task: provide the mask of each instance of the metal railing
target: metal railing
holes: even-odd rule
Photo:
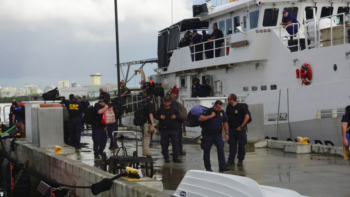
[[[221,55],[221,50],[223,47],[224,51],[224,56],[225,56],[229,55],[226,53],[227,43],[227,37],[222,37],[224,38],[214,39],[216,40],[207,41],[196,44],[189,46],[191,51],[191,57],[193,57],[193,61],[200,61],[200,60],[196,60],[196,54],[198,54],[202,53],[202,57],[201,60],[210,59],[213,59],[211,58],[207,58],[205,54],[208,52],[213,51],[213,58],[216,58],[216,51],[219,50],[220,50],[220,52],[219,57],[223,57]],[[223,40],[224,45],[222,46],[217,47],[215,46],[217,41],[221,41],[219,40]],[[213,44],[213,46],[210,46],[209,49],[205,50],[208,46],[206,48],[206,44]],[[196,45],[197,47],[202,46],[202,50],[198,51],[196,51]],[[192,51],[191,49],[193,49],[193,53]]]
[[[286,29],[291,26],[293,27],[293,32],[294,34],[290,35],[289,33],[289,36],[294,38],[295,34],[297,37],[298,43],[299,44],[295,45],[288,46],[288,44],[287,44],[287,48],[296,47],[297,45],[298,49],[299,52],[300,48],[300,36],[299,32],[300,28],[300,24],[298,23],[292,23],[290,24],[285,27],[282,26],[274,28],[275,29],[273,30],[278,29],[279,34],[279,38],[282,39],[287,37],[287,35],[282,35],[282,28]],[[298,27],[298,32],[296,33],[294,33],[295,28],[296,24]]]
[[[325,42],[329,42],[330,41],[330,46],[333,46],[333,27],[338,26],[340,25],[335,24],[335,26],[333,26],[333,17],[343,16],[343,25],[342,23],[343,29],[343,44],[346,44],[346,39],[345,22],[345,13],[339,13],[341,14],[337,14],[324,17],[320,18],[317,22],[315,18],[314,21],[315,24],[319,23],[318,24],[318,28],[316,24],[316,26],[318,34],[318,38],[317,42],[316,41],[316,34],[315,37],[315,42],[317,44],[316,47],[321,47],[321,43]],[[326,19],[329,18],[331,20],[330,25],[331,23],[330,30],[330,40],[324,40],[323,41],[323,38],[321,42],[321,35],[320,22],[322,19]]]

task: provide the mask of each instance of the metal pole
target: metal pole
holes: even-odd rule
[[[114,1],[115,7],[115,22],[116,38],[116,50],[117,66],[117,72],[118,88],[118,99],[121,104],[121,100],[120,95],[121,95],[120,88],[120,66],[119,49],[119,41],[118,24],[118,15],[117,0]],[[122,121],[120,116],[119,121],[120,125],[122,125]]]

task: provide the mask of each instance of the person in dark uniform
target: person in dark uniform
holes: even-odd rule
[[[201,93],[200,92],[200,88],[199,79],[197,78],[195,79],[194,80],[194,84],[192,86],[192,93],[191,97],[194,98],[199,97]]]
[[[86,96],[83,96],[83,100],[80,102],[82,106],[83,112],[84,114],[87,108],[88,109],[90,107],[90,103],[86,98]],[[82,125],[84,129],[84,122],[82,119]],[[88,125],[87,128],[89,127]]]
[[[242,105],[237,103],[237,96],[234,94],[229,94],[228,99],[229,103],[226,109],[226,114],[228,118],[229,132],[229,142],[228,140],[229,148],[229,157],[227,163],[227,165],[233,165],[235,164],[234,160],[237,152],[237,142],[238,144],[238,166],[242,166],[245,155],[245,146],[247,142],[247,126],[246,126],[249,120],[249,114],[246,108]]]
[[[197,45],[193,47],[191,47],[191,52],[194,53],[195,51],[195,55],[192,55],[192,61],[194,61],[193,57],[195,57],[195,61],[199,61],[202,60],[202,53],[198,53],[198,52],[202,52],[203,50],[203,49],[202,45]],[[193,45],[198,44],[201,42],[202,35],[198,34],[197,31],[198,30],[193,30],[193,34],[190,45],[189,46]]]
[[[104,113],[107,111],[108,107],[109,99],[104,99],[100,101],[101,102],[95,104],[95,109],[98,115],[97,114],[99,124],[97,125],[93,125],[92,128],[92,133],[93,147],[94,155],[95,159],[100,159],[100,156],[103,152],[106,146],[107,141],[106,126],[107,125],[101,124],[100,124]]]
[[[99,91],[100,92],[99,99],[100,100],[104,99],[105,97],[106,92],[103,91],[103,88],[100,88]]]
[[[200,97],[210,97],[210,92],[212,92],[212,88],[206,83],[206,80],[204,80],[203,79],[202,84],[200,87]]]
[[[191,42],[190,33],[189,31],[185,33],[184,38],[181,39],[178,45],[178,46],[177,50],[178,49],[189,46]]]
[[[141,125],[142,137],[142,155],[145,156],[149,156],[147,155],[153,156],[153,155],[149,150],[149,146],[151,138],[151,133],[155,134],[154,121],[153,117],[154,113],[154,107],[152,102],[151,104],[152,96],[150,95],[146,95],[148,96],[144,96],[143,110],[146,121],[142,127]]]
[[[285,10],[282,12],[283,16],[281,24],[291,36],[290,35],[290,40],[293,40],[293,36],[298,33],[299,25],[300,25],[299,23],[296,18],[291,14],[289,14],[287,10]],[[289,26],[287,25],[289,25],[293,23],[298,23],[298,24],[293,25]],[[287,26],[288,26],[289,27],[285,27]]]
[[[179,111],[173,107],[171,105],[171,100],[169,97],[165,97],[163,103],[163,104],[157,111],[155,115],[155,119],[159,120],[159,130],[161,134],[161,142],[162,152],[164,159],[165,163],[170,163],[169,156],[169,152],[168,148],[169,144],[169,139],[171,139],[173,152],[173,163],[177,163],[181,162],[178,158],[179,153],[177,130],[176,126],[177,122],[176,118],[179,116]]]
[[[344,114],[341,121],[342,122],[341,127],[343,140],[343,144],[345,147],[349,146],[349,142],[347,138],[346,137],[346,133],[350,131],[347,131],[348,127],[349,129],[350,115],[350,105],[346,107],[345,110]]]
[[[178,135],[177,139],[178,137],[178,144],[179,148],[178,148],[180,156],[181,155],[183,155],[183,145],[182,141],[183,137],[183,133],[182,122],[180,120],[176,120],[176,130]],[[176,95],[175,95],[171,93],[169,96],[171,100],[171,107],[179,111],[178,102],[176,100]]]
[[[163,101],[164,95],[165,97],[165,92],[163,86],[162,88],[162,83],[159,83],[159,88],[158,92],[160,99],[159,103],[162,103]]]
[[[199,121],[203,122],[202,125],[202,138],[201,147],[204,152],[203,158],[205,167],[207,171],[212,171],[210,161],[210,151],[213,143],[217,147],[217,151],[219,164],[219,172],[229,171],[230,169],[226,167],[225,157],[224,150],[224,143],[222,139],[223,127],[226,133],[226,141],[230,140],[229,139],[228,132],[227,118],[225,113],[222,109],[222,101],[217,100],[212,108],[211,108],[206,111],[199,117]]]
[[[215,47],[213,48],[218,48],[220,49],[215,49],[215,57],[220,57],[221,47],[223,46],[221,46],[224,41],[225,40],[220,38],[223,38],[223,34],[221,30],[217,28],[217,23],[214,23],[213,26],[213,31],[211,35],[211,38],[207,40],[210,41],[216,40],[215,43]]]
[[[75,102],[75,98],[73,94],[70,94],[69,97],[69,101],[64,98],[61,99],[63,103],[64,103],[68,110],[70,119],[69,122],[69,131],[70,145],[75,147],[77,150],[82,148],[80,146],[81,130],[81,125],[82,121],[81,116],[83,112],[83,110],[81,104],[76,101]]]
[[[16,124],[12,121],[13,119],[13,114],[14,108],[12,104],[10,108],[9,121],[9,126],[11,127],[15,125]],[[16,99],[12,99],[12,103],[16,102]]]
[[[208,42],[204,44],[204,48],[206,57],[206,59],[209,59],[213,57],[213,53],[212,49],[211,51],[207,51],[213,48],[211,43],[206,41],[211,38],[211,36],[206,34],[208,33],[204,30],[203,29],[202,34],[201,42]]]
[[[23,107],[22,106],[18,106],[18,104],[15,100],[12,104],[11,108],[12,112],[11,110],[12,117],[11,118],[14,125],[16,125],[17,129],[18,129],[18,133],[20,133],[22,138],[25,138],[25,126],[24,121],[25,123],[25,117],[22,116],[23,113],[21,112],[23,109]]]
[[[150,83],[145,81],[146,80],[141,80],[142,88],[141,88],[145,96],[146,95],[151,95],[152,94],[151,91],[150,87]]]

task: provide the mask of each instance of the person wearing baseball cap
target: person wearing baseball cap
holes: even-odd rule
[[[203,51],[203,45],[197,45],[193,47],[191,47],[191,52],[196,54],[192,55],[194,54],[190,55],[192,56],[192,61],[198,61],[202,60],[202,53],[199,52]],[[201,41],[202,35],[198,34],[196,29],[194,29],[193,32],[191,41],[190,46],[192,45],[199,44]]]
[[[151,133],[155,134],[154,121],[153,117],[154,111],[154,107],[153,103],[149,102],[152,100],[152,96],[150,95],[144,95],[143,97],[144,101],[142,104],[143,108],[142,106],[143,113],[145,118],[144,123],[141,127],[142,135],[142,155],[145,156],[153,156],[153,155],[149,150],[149,146],[151,138]]]
[[[38,97],[35,96],[34,99],[34,101],[38,101]]]
[[[194,98],[195,98],[199,97],[201,93],[200,92],[200,87],[199,80],[200,79],[196,78],[195,77],[194,82],[192,86],[192,93],[191,97]]]
[[[106,126],[105,124],[101,124],[102,119],[103,115],[107,110],[109,106],[108,105],[108,104],[110,100],[105,98],[103,99],[101,99],[100,102],[95,104],[95,109],[97,113],[97,122],[100,123],[96,125],[92,125],[92,131],[93,147],[94,155],[95,159],[100,159],[100,154],[101,156],[106,146],[107,141]]]
[[[300,25],[295,16],[294,16],[287,11],[289,10],[284,9],[282,13],[283,15],[282,21],[281,24],[286,30],[290,35],[290,40],[293,41],[293,36],[298,33],[298,30]],[[287,26],[291,24],[295,24],[290,26]]]
[[[64,98],[61,98],[62,104],[63,102],[68,110],[69,116],[69,125],[68,129],[69,141],[69,145],[74,146],[77,150],[81,149],[80,145],[81,131],[81,123],[82,121],[81,116],[83,112],[83,111],[82,107],[80,103],[76,101],[74,94],[70,94],[69,97],[69,101]]]
[[[205,167],[207,171],[212,171],[210,161],[210,151],[213,143],[215,144],[218,153],[219,167],[219,172],[229,171],[230,169],[226,167],[225,157],[224,150],[224,143],[222,137],[223,129],[226,133],[226,141],[230,140],[229,139],[228,132],[228,120],[226,115],[222,108],[223,103],[219,100],[217,100],[212,108],[210,108],[206,111],[199,117],[199,121],[203,122],[202,125],[202,133],[203,139],[202,137],[201,147],[204,152],[203,158]]]
[[[171,140],[172,144],[173,155],[172,155],[174,163],[178,163],[182,162],[178,159],[179,153],[178,137],[177,130],[177,121],[176,119],[179,115],[179,111],[175,108],[171,106],[171,100],[169,96],[166,96],[164,99],[163,104],[157,111],[155,115],[155,119],[159,120],[159,124],[158,127],[161,134],[161,141],[162,153],[164,158],[164,162],[166,163],[170,163],[169,156],[169,152],[168,148],[169,144],[169,139]]]

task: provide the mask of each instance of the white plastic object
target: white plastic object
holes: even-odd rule
[[[260,185],[252,179],[245,177],[226,174],[203,171],[195,170],[189,170],[186,174],[175,192],[172,196],[175,197],[230,197],[283,197],[303,197],[298,193],[292,190],[285,189]]]

